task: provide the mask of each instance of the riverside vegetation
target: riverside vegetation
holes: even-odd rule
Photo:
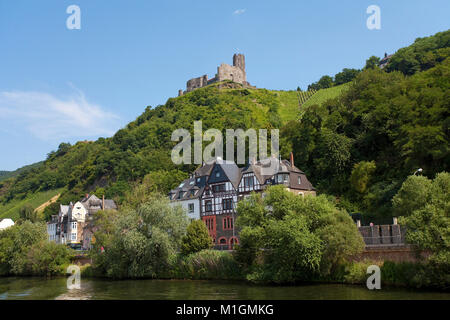
[[[347,70],[329,82],[299,108],[297,90],[280,92],[263,89],[245,89],[233,84],[219,88],[214,85],[199,89],[177,98],[170,98],[165,104],[155,108],[147,107],[144,113],[110,138],[100,138],[94,142],[63,143],[40,164],[22,171],[16,176],[0,181],[0,207],[23,202],[43,192],[62,193],[57,202],[44,210],[44,218],[55,214],[59,204],[77,200],[86,192],[115,199],[123,209],[106,217],[96,217],[105,229],[98,242],[104,244],[105,252],[93,251],[94,263],[88,272],[114,277],[216,277],[223,276],[259,281],[289,282],[310,279],[334,279],[338,281],[355,281],[362,275],[363,265],[348,262],[348,256],[357,251],[359,239],[341,243],[335,230],[351,230],[344,213],[362,213],[363,222],[384,222],[396,215],[415,235],[409,233],[407,240],[419,250],[431,251],[430,260],[414,266],[385,263],[381,269],[393,283],[448,288],[449,256],[448,178],[450,162],[449,147],[450,30],[429,37],[420,39],[410,46],[399,50],[385,69],[379,70],[371,57],[362,71]],[[280,128],[282,158],[293,150],[297,166],[305,172],[321,195],[315,200],[292,200],[292,209],[268,220],[265,210],[255,212],[241,204],[241,225],[244,242],[235,255],[205,251],[181,254],[183,241],[188,223],[179,209],[169,209],[157,193],[165,194],[195,169],[191,165],[175,166],[170,160],[170,151],[176,142],[169,141],[172,131],[183,127],[193,133],[193,121],[203,120],[203,129],[216,128],[223,131],[227,128]],[[27,258],[15,258],[7,243],[21,243],[21,238],[13,233],[32,222],[24,222],[0,234],[0,259],[2,274],[55,274],[59,271],[46,271],[32,266],[39,261],[27,257],[31,246],[39,250],[40,237],[26,240],[27,246],[16,245]],[[306,234],[292,234],[290,239],[304,255],[287,256],[276,248],[289,238],[270,239],[268,229],[278,234],[292,230],[295,225]],[[274,265],[278,258],[286,259],[285,276],[277,274]],[[426,196],[406,192],[408,184],[422,185]],[[154,222],[159,213],[153,211],[152,205],[166,211],[167,217],[159,222]],[[259,214],[263,218],[259,224],[249,226],[251,214]],[[315,212],[316,207],[323,211],[316,222],[310,221],[308,215]],[[405,279],[398,270],[423,270]],[[257,235],[258,243],[246,242],[246,232]],[[423,168],[424,177],[409,177],[418,167]],[[334,243],[343,246],[334,252],[328,252]],[[264,247],[264,255],[254,248],[259,245]],[[140,268],[140,261],[148,262],[144,269]],[[438,188],[445,192],[437,199]],[[255,204],[263,200],[251,197]],[[120,255],[129,248],[130,255]],[[222,272],[232,268],[234,273]],[[192,270],[202,270],[193,275]],[[39,228],[27,227],[38,232]]]
[[[386,284],[443,289],[448,289],[449,283],[448,235],[450,227],[447,216],[448,212],[450,185],[450,173],[441,173],[432,182],[422,177],[410,176],[394,199],[396,210],[403,211],[413,204],[418,206],[414,213],[401,217],[408,228],[407,240],[415,246],[419,255],[424,249],[432,254],[423,263],[363,262],[353,262],[351,258],[363,250],[364,244],[356,226],[345,210],[335,206],[334,201],[325,195],[298,197],[279,186],[269,187],[264,198],[256,194],[238,204],[238,218],[237,225],[241,230],[241,243],[234,252],[210,250],[211,242],[205,224],[200,221],[194,221],[189,224],[187,215],[180,206],[171,207],[165,196],[151,194],[139,204],[119,211],[97,212],[94,216],[96,227],[94,248],[89,252],[94,264],[83,267],[83,275],[116,279],[182,279],[243,280],[259,283],[339,282],[346,283],[364,283],[367,277],[366,271],[368,266],[375,263],[381,265],[382,283]],[[2,275],[62,275],[74,254],[65,246],[47,242],[45,228],[41,222],[33,223],[27,220],[0,233],[0,271]],[[424,194],[431,185],[429,194],[423,198],[411,197],[411,192]],[[424,219],[428,224],[416,223]]]

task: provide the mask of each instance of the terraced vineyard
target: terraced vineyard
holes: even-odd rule
[[[315,90],[310,90],[308,91],[303,91],[297,92],[299,102],[299,106],[301,106],[313,96],[317,91]]]
[[[15,199],[10,202],[6,204],[0,203],[0,221],[4,218],[10,218],[16,221],[19,217],[19,212],[22,207],[26,205],[30,205],[31,207],[36,208],[40,206],[48,201],[57,195],[62,192],[62,189],[55,189],[57,190],[52,190],[40,192],[35,193],[30,195],[23,199]]]

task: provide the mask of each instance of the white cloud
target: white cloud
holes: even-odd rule
[[[233,14],[234,15],[239,15],[243,14],[246,10],[247,9],[238,9],[234,11]]]
[[[117,130],[119,117],[112,113],[105,111],[98,105],[88,102],[81,91],[77,90],[77,92],[69,97],[63,98],[59,98],[48,93],[28,91],[8,91],[0,92],[0,121],[21,129],[27,129],[35,136],[43,140],[60,140],[64,138],[83,137],[91,137],[103,135],[111,135]]]

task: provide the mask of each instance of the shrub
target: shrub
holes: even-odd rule
[[[27,273],[34,275],[44,276],[63,275],[65,272],[64,267],[69,264],[73,256],[72,250],[63,245],[52,242],[49,242],[45,240],[33,245],[28,252],[27,257]]]
[[[205,224],[202,220],[193,220],[187,228],[187,232],[183,239],[181,246],[181,250],[182,254],[187,255],[198,252],[204,249],[209,249],[212,245],[212,241],[208,231]]]
[[[226,251],[206,250],[201,251],[187,256],[181,256],[174,262],[173,269],[173,276],[176,278],[198,279],[207,280],[235,280],[243,278],[240,267],[231,253]]]

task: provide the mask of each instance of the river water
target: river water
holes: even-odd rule
[[[371,291],[361,285],[320,284],[297,286],[266,286],[252,285],[240,282],[216,281],[162,280],[133,280],[115,281],[95,279],[81,279],[81,289],[67,289],[67,280],[63,278],[48,279],[38,278],[21,278],[9,277],[0,279],[0,300],[9,299],[38,299],[42,300],[65,299],[71,300],[76,299],[134,299],[167,300],[176,299],[180,300],[211,299],[217,300],[248,299],[270,299],[276,300],[280,299],[325,300],[329,299],[358,300],[385,299],[394,300],[435,299],[450,300],[450,293],[417,291],[395,288],[385,288],[375,291]]]

